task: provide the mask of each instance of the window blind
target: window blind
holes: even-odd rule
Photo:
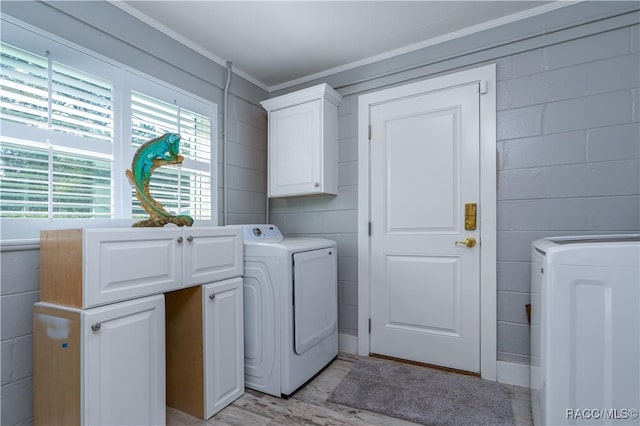
[[[0,115],[3,120],[7,120],[30,126],[47,126],[49,110],[48,69],[48,62],[47,58],[35,55],[1,42],[0,47]]]
[[[91,139],[97,139],[112,142],[113,133],[112,86],[109,82],[103,81],[90,75],[60,64],[52,62],[52,83],[51,94],[52,112],[51,125],[53,129]]]
[[[0,140],[0,217],[8,217],[47,218],[49,209],[49,153],[47,149],[21,144],[19,140],[12,141],[2,136]]]
[[[0,188],[0,217],[69,217],[112,217],[113,208],[111,174],[111,156],[104,153],[102,148],[95,152],[91,140],[113,143],[112,84],[82,71],[57,63],[47,56],[37,55],[2,42],[0,51],[1,117],[2,121],[19,125],[12,127],[14,132],[33,135],[34,139],[11,138],[3,135],[0,146],[0,162],[2,181]],[[45,131],[40,133],[21,131],[20,126],[38,127]],[[81,137],[81,143],[71,136],[65,134]]]

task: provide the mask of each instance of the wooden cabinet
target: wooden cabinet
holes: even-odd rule
[[[34,307],[34,424],[87,425],[130,425],[135,424],[160,425],[165,423],[165,375],[164,295],[158,295],[86,310],[82,310],[39,302]]]
[[[341,96],[326,84],[313,87],[260,102],[268,112],[269,131],[268,142],[268,197],[278,197],[315,194],[337,194],[338,180],[337,111]]]
[[[166,298],[167,315],[166,322],[167,352],[167,404],[199,418],[208,419],[244,393],[244,344],[243,321],[243,278],[234,278],[210,284],[167,293]]]
[[[40,272],[41,276],[41,301],[84,309],[214,281],[241,275],[243,266],[243,245],[240,227],[214,227],[166,228],[98,228],[46,231],[41,232]]]

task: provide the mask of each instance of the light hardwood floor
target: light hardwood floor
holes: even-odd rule
[[[332,403],[326,401],[331,392],[348,373],[357,357],[352,355],[341,354],[329,366],[309,383],[288,399],[277,398],[247,389],[244,395],[229,406],[207,421],[201,420],[171,408],[167,408],[167,425],[230,425],[247,426],[310,425],[326,426],[339,425],[369,425],[392,426],[416,425],[413,423],[363,410]],[[529,389],[506,385],[509,392],[516,425],[521,426],[532,425]]]

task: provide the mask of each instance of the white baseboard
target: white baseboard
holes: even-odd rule
[[[352,335],[344,334],[340,333],[338,336],[338,346],[339,352],[347,353],[352,354],[357,354],[357,337]]]
[[[522,387],[530,388],[530,369],[529,365],[509,362],[501,361],[497,361],[497,382],[505,384],[514,385]]]

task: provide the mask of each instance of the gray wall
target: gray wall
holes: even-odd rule
[[[498,196],[498,355],[502,361],[528,362],[529,338],[524,304],[529,303],[530,279],[530,242],[544,236],[632,231],[640,230],[640,177],[639,172],[640,130],[638,114],[639,88],[638,25],[635,25],[511,56],[498,61]]]
[[[0,345],[1,351],[1,402],[2,408],[0,424],[7,425],[22,424],[31,420],[32,411],[32,305],[39,300],[39,251],[37,247],[33,247],[14,251],[3,250],[0,254],[0,263],[2,267],[0,274],[1,341]]]
[[[226,77],[225,69],[158,32],[137,22],[123,12],[107,3],[78,3],[56,2],[48,4],[33,2],[19,3],[2,1],[2,12],[92,50],[191,92],[218,104],[219,113],[218,134],[219,157],[222,161],[222,127],[223,89]],[[31,424],[32,420],[32,305],[39,300],[39,251],[37,243],[21,247],[9,246],[4,240],[0,251],[1,357],[1,425]],[[261,89],[234,75],[230,89],[231,93],[229,101],[228,158],[229,195],[228,222],[233,224],[265,222],[267,124],[266,113],[257,103],[268,95]],[[218,165],[219,206],[222,206],[222,165]],[[219,223],[222,224],[222,209],[219,208]]]
[[[228,163],[228,213],[227,224],[233,224],[265,223],[266,211],[267,151],[267,113],[262,108],[235,96],[230,96],[229,102],[227,159]],[[223,171],[222,162],[223,148],[222,137],[219,141],[219,163],[218,172],[219,194],[219,206],[223,205],[222,177]],[[223,224],[222,210],[220,208],[218,224]]]
[[[378,89],[490,63],[497,63],[498,241],[497,323],[499,360],[523,363],[529,362],[529,329],[524,307],[530,301],[530,244],[537,238],[558,235],[628,232],[640,230],[640,130],[639,125],[640,87],[638,47],[640,43],[637,4],[588,2],[547,14],[385,61],[323,79],[345,96],[339,111],[339,194],[335,197],[306,197],[271,200],[271,219],[288,235],[324,236],[339,241],[339,328],[342,333],[357,335],[357,95]],[[277,95],[303,87],[299,86],[273,94]]]

